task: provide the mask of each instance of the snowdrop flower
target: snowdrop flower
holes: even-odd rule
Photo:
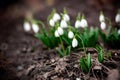
[[[120,36],[120,30],[119,28],[118,33]]]
[[[78,42],[76,38],[75,37],[72,41],[72,47],[74,48],[78,46]]]
[[[63,28],[67,28],[68,26],[66,21],[64,20],[63,19],[60,23],[60,27]]]
[[[39,26],[37,24],[33,23],[32,26],[33,31],[36,33],[39,31]]]
[[[100,26],[102,30],[106,29],[106,25],[105,22],[101,22],[101,25]]]
[[[54,22],[58,22],[56,21],[60,20],[60,15],[57,13],[56,12],[53,16],[53,17]]]
[[[68,14],[64,14],[63,16],[63,20],[68,21],[70,20],[70,18]]]
[[[78,19],[75,23],[75,28],[77,28],[81,27],[81,21],[79,20]]]
[[[115,18],[116,23],[119,23],[120,21],[120,14],[118,13]]]
[[[68,34],[68,38],[72,39],[74,37],[74,33],[71,31],[69,31]]]
[[[87,20],[86,19],[82,19],[80,25],[81,23],[81,27],[84,28],[88,26]]]
[[[51,27],[54,27],[55,25],[55,23],[53,19],[50,19],[49,23]]]
[[[105,18],[103,14],[100,14],[99,19],[100,22],[104,22],[105,20]]]
[[[76,80],[82,80],[80,78],[76,78]]]
[[[59,35],[63,35],[64,33],[63,29],[60,27],[59,26],[57,30]]]
[[[56,30],[54,34],[56,36],[54,37],[59,37],[60,36],[58,32],[58,30]]]
[[[30,23],[29,22],[25,22],[23,27],[25,31],[30,31],[31,29]]]

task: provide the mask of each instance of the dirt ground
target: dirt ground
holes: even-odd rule
[[[91,71],[91,75],[84,74],[79,66],[79,60],[81,56],[82,52],[81,50],[78,50],[78,52],[72,52],[72,54],[67,56],[64,58],[60,58],[60,57],[56,52],[55,50],[48,50],[39,40],[34,37],[32,33],[26,33],[23,29],[23,17],[20,17],[16,19],[11,19],[6,15],[7,16],[3,16],[0,20],[0,47],[0,80],[76,80],[76,78],[80,78],[80,80],[102,80],[100,79],[107,80],[120,80],[119,76],[120,74],[120,50],[111,50],[112,54],[113,57],[109,60],[106,59],[103,65],[107,67],[102,66],[102,70],[96,72],[95,70]],[[57,1],[57,2],[54,6],[46,7],[42,10],[39,10],[34,13],[34,18],[40,20],[44,22],[46,22],[47,17],[54,7],[55,8],[59,11],[57,12],[62,12],[63,8],[66,7],[71,18],[72,23],[73,25],[78,12],[80,12],[84,13],[87,19],[90,26],[92,26],[99,27],[99,23],[98,19],[100,10],[103,10],[106,16],[110,18],[113,22],[114,21],[114,17],[117,11],[118,6],[114,6],[110,4],[108,5],[95,5],[94,0],[90,0],[92,1],[90,2],[87,0],[65,0],[67,1],[60,0],[62,1]],[[97,52],[96,54],[93,49],[92,56],[96,56]],[[1,16],[4,12],[0,11]]]

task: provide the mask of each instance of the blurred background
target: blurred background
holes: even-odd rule
[[[16,67],[16,66],[23,65],[26,67],[26,63],[29,64],[31,64],[31,62],[28,57],[23,57],[26,56],[18,53],[23,53],[27,50],[24,47],[30,48],[31,50],[31,46],[40,47],[41,47],[39,41],[33,39],[33,35],[32,38],[30,35],[26,34],[24,30],[23,29],[23,24],[25,19],[33,19],[40,20],[46,23],[47,21],[47,17],[51,12],[53,8],[57,9],[57,10],[59,13],[63,11],[63,8],[66,8],[71,19],[72,25],[74,25],[75,20],[78,13],[78,12],[83,13],[85,14],[86,18],[88,21],[89,26],[99,27],[100,23],[99,22],[99,12],[102,11],[104,12],[105,16],[111,19],[114,26],[115,24],[114,19],[118,9],[120,8],[120,0],[1,0],[0,2],[0,80],[5,80],[5,78],[9,78],[6,80],[15,80],[15,79],[11,77],[15,76],[17,71]],[[9,65],[8,61],[1,56],[1,54],[2,54],[11,60],[12,63],[15,63],[12,68],[16,68],[11,70],[11,66],[9,66]],[[24,73],[19,73],[21,74],[18,74],[16,75],[21,77],[21,75]],[[17,67],[19,69],[21,69],[21,67]],[[31,55],[35,55],[37,54],[33,54]],[[25,80],[27,79],[23,79],[21,80]],[[42,50],[40,48],[38,49]],[[30,54],[27,55],[30,56]],[[15,71],[10,71],[13,70]],[[20,56],[22,55],[22,57]],[[21,51],[23,52],[20,52]]]
[[[117,10],[120,6],[120,0],[1,0],[0,5],[0,41],[1,41],[5,38],[3,37],[7,38],[7,36],[12,32],[10,31],[15,31],[15,28],[18,23],[22,24],[25,18],[29,18],[33,17],[34,18],[42,21],[45,22],[48,15],[49,15],[53,8],[55,8],[59,11],[57,12],[62,12],[63,8],[65,7],[68,11],[68,12],[71,17],[72,23],[74,23],[76,16],[78,12],[84,13],[87,19],[89,24],[95,26],[99,26],[98,21],[99,13],[101,10],[104,11],[105,15],[106,16],[110,18],[111,18],[112,21],[114,21],[114,17],[117,11]]]

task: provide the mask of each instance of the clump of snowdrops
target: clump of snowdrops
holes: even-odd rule
[[[105,44],[110,44],[113,46],[115,42],[116,46],[119,40],[119,43],[120,41],[120,30],[115,29],[115,30],[112,31],[112,26],[110,20],[109,20],[104,16],[103,12],[100,12],[99,20],[100,22],[100,27],[101,29],[90,27],[89,26],[87,21],[84,15],[79,13],[78,14],[75,21],[74,25],[71,24],[70,17],[65,8],[62,13],[59,13],[54,9],[50,15],[48,17],[47,21],[48,25],[46,26],[49,26],[47,30],[43,22],[39,21],[33,21],[31,24],[27,21],[25,21],[24,25],[24,29],[25,31],[29,31],[31,30],[35,33],[35,37],[37,37],[47,48],[52,49],[56,49],[59,54],[63,57],[71,53],[71,51],[72,51],[76,50],[80,48],[83,49],[84,53],[83,57],[80,58],[80,65],[83,71],[87,73],[91,70],[92,64],[92,58],[90,54],[91,53],[86,53],[86,47],[93,47],[97,49],[98,53],[98,61],[101,63],[103,63],[104,59],[104,49],[103,51],[102,47],[98,46],[98,37],[100,32],[100,34],[102,39]],[[116,23],[120,23],[120,12],[119,10],[115,18],[116,22]],[[106,19],[109,23],[109,27],[107,29],[106,24]],[[38,24],[41,24],[42,26],[42,28],[40,28]],[[120,43],[118,45],[119,46]]]

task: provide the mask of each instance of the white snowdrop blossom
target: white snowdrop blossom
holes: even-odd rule
[[[31,29],[30,23],[29,22],[25,22],[23,26],[24,30],[26,31],[30,31]]]
[[[72,47],[74,48],[78,46],[78,42],[76,38],[73,38],[72,43]]]
[[[72,39],[74,37],[74,33],[71,31],[69,31],[68,34],[68,38]]]
[[[75,28],[77,28],[81,27],[81,21],[80,20],[76,20],[75,24]]]
[[[60,27],[63,28],[67,28],[68,26],[66,21],[64,20],[63,19],[60,23]]]
[[[76,78],[76,80],[82,80],[80,78]]]
[[[84,28],[88,26],[87,20],[86,19],[82,19],[80,25],[81,23],[81,27]]]
[[[55,23],[53,19],[50,19],[49,23],[51,27],[54,27],[55,25]]]
[[[99,19],[100,22],[104,22],[105,20],[105,18],[103,14],[100,14]]]
[[[54,34],[56,36],[54,37],[59,37],[60,36],[58,32],[58,30],[56,30]]]
[[[60,27],[59,26],[57,30],[59,35],[63,35],[64,33],[63,29]]]
[[[115,18],[116,23],[119,23],[120,21],[120,14],[117,14]]]
[[[68,21],[70,20],[70,18],[68,14],[64,14],[63,16],[63,20]]]
[[[39,31],[39,26],[37,24],[33,23],[32,26],[32,28],[35,34],[36,33]]]
[[[120,30],[119,28],[118,33],[120,36]]]
[[[60,15],[57,13],[56,12],[53,16],[53,17],[54,22],[58,22],[56,21],[60,20]]]
[[[106,23],[105,22],[101,22],[101,25],[100,26],[102,30],[106,29]]]

